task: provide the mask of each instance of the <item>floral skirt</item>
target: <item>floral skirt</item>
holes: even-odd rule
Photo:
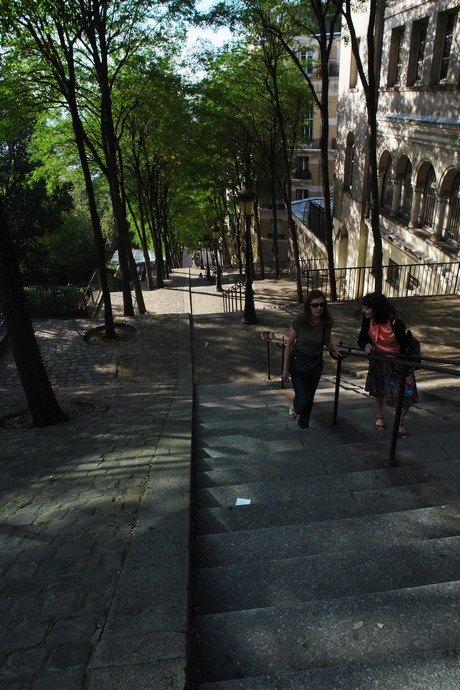
[[[383,397],[387,405],[395,408],[398,402],[400,382],[400,376],[402,365],[394,364],[382,360],[371,353],[368,372],[365,387],[370,396],[377,397]],[[418,396],[414,372],[412,371],[406,376],[406,386],[403,405],[409,407],[418,402]]]

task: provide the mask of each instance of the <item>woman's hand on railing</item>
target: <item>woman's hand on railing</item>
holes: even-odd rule
[[[327,346],[330,356],[335,359],[342,359],[349,354],[349,349],[341,345],[337,345],[331,341]]]

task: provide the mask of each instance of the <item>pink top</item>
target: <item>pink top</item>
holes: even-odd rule
[[[400,346],[389,321],[384,324],[376,324],[372,319],[369,326],[369,336],[377,350],[381,352],[395,354],[400,353]]]

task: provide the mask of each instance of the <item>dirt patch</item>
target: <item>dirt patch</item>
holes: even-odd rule
[[[101,346],[112,346],[122,342],[128,341],[134,338],[137,334],[136,328],[128,324],[115,324],[114,327],[116,335],[116,338],[106,338],[105,333],[105,326],[96,327],[87,332],[84,337],[85,342],[92,345]]]
[[[0,418],[0,428],[11,430],[16,430],[33,428],[33,421],[30,413],[28,409],[24,409]],[[92,403],[64,401],[59,403],[61,409],[66,414],[70,421],[83,416],[91,414],[94,411],[95,407]]]

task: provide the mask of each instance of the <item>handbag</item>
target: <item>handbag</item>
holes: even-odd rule
[[[414,365],[412,369],[417,370],[421,368],[420,365],[422,361],[421,352],[421,345],[420,341],[417,337],[413,335],[412,331],[404,326],[405,328],[405,346],[404,351],[401,355],[401,358],[405,359],[406,358]],[[392,328],[395,322],[395,318],[390,321]]]
[[[322,361],[322,353],[310,355],[303,355],[295,346],[291,355],[289,366],[289,373],[296,375],[304,375],[311,376],[320,373]]]

